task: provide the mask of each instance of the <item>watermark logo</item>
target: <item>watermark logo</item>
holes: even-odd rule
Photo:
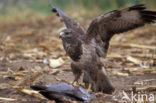
[[[151,93],[151,94],[140,93],[140,92],[134,94],[133,92],[133,90],[129,96],[124,90],[122,93],[123,95],[122,100],[127,100],[133,102],[154,102],[155,101],[155,97],[154,94]]]

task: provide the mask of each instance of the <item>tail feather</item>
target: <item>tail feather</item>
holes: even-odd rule
[[[91,87],[94,92],[101,92],[102,90],[103,93],[110,94],[113,92],[114,92],[115,89],[112,85],[108,77],[107,78],[107,74],[104,67],[102,69],[98,71],[98,74],[96,83],[92,83],[92,87]],[[83,81],[85,84],[86,88],[88,88],[88,87],[91,82],[91,81],[87,73],[84,73],[83,80]]]
[[[112,85],[107,75],[104,67],[103,66],[102,70],[99,70],[97,80],[97,87],[98,91],[102,91],[103,93],[112,94],[110,93],[114,92],[115,89]]]
[[[97,89],[98,87],[98,91],[102,91],[103,93],[110,94],[113,92],[114,92],[115,89],[110,82],[108,77],[106,75],[102,75],[102,77],[100,77],[98,83],[97,82],[98,86]]]

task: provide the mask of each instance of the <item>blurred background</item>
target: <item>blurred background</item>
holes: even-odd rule
[[[70,10],[77,9],[87,9],[89,13],[94,11],[94,9],[104,11],[108,11],[113,9],[117,9],[118,8],[131,6],[137,4],[145,4],[149,7],[151,8],[155,8],[156,6],[156,0],[0,0],[0,16],[4,16],[10,14],[14,14],[18,12],[23,12],[28,11],[40,13],[46,14],[50,14],[51,13],[49,5],[51,4],[56,7],[63,9],[69,9],[70,7]]]

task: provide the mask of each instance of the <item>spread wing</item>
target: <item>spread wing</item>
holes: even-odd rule
[[[56,12],[56,15],[61,17],[61,19],[65,24],[68,29],[71,29],[78,33],[79,35],[83,35],[84,34],[84,30],[80,25],[80,24],[75,21],[68,16],[66,16],[68,15],[64,13],[64,12],[57,8],[52,8],[52,10],[55,14]]]
[[[95,46],[96,50],[97,50],[97,54],[101,57],[105,57],[106,56],[109,45],[109,42],[113,35],[117,33],[122,33],[136,28],[142,26],[147,23],[154,23],[156,20],[156,11],[152,11],[146,10],[145,6],[143,5],[136,5],[131,7],[119,10],[115,10],[102,15],[94,19],[91,23],[87,31],[86,38],[86,42],[88,42],[92,41]]]

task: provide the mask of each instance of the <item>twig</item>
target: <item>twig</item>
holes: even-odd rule
[[[138,59],[131,56],[126,56],[126,59],[138,65],[141,65],[142,63],[142,61]]]
[[[132,69],[133,68],[129,69],[129,72],[151,72],[156,71],[156,69],[154,68],[149,68],[151,69],[145,68],[147,69],[141,68],[136,68]]]
[[[124,76],[129,76],[129,74],[128,73],[124,73],[117,71],[115,71],[111,72],[115,75]]]
[[[143,85],[148,82],[155,81],[156,81],[156,79],[146,79],[148,80],[137,81],[133,83],[136,85],[138,84]]]
[[[152,91],[156,91],[156,86],[148,86],[150,87],[137,88],[136,87],[136,92],[143,92],[147,91],[151,92]],[[130,92],[134,90],[130,89],[129,90],[125,90],[125,91]]]
[[[9,101],[7,102],[11,101],[9,102],[13,101],[16,101],[16,99],[8,98],[0,97],[0,100],[3,101]]]

